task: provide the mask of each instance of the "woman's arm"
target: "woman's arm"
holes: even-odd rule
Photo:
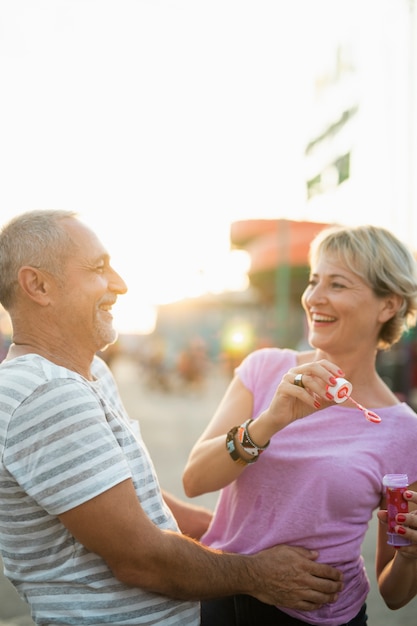
[[[251,393],[236,376],[230,384],[211,421],[192,449],[183,474],[183,484],[186,495],[192,497],[218,490],[225,486],[237,478],[244,469],[244,466],[234,462],[231,458],[226,448],[226,434],[232,427],[245,421],[251,417],[252,413],[253,399]]]
[[[251,391],[247,389],[238,376],[235,375],[210,423],[196,443],[191,452],[183,474],[183,482],[185,493],[191,497],[218,490],[234,481],[245,469],[245,465],[234,461],[226,448],[226,435],[231,428],[242,424],[253,416],[253,397]],[[268,408],[259,415],[249,426],[250,438],[259,446],[266,445],[273,435],[295,420],[307,416],[329,402],[326,398],[326,387],[335,383],[340,372],[336,366],[328,361],[322,360],[291,368],[283,377]],[[238,441],[234,441],[238,452],[247,462],[252,457],[245,452]],[[304,387],[296,386],[294,380],[296,374],[302,374]]]
[[[403,546],[397,549],[387,545],[387,513],[384,509],[378,512],[379,521],[376,566],[376,572],[380,594],[389,608],[394,610],[403,607],[417,595],[417,482],[410,487],[411,498],[405,498],[410,504],[409,508],[410,512],[398,520],[397,516],[398,525],[395,530],[402,536],[409,538],[413,543],[409,546]]]

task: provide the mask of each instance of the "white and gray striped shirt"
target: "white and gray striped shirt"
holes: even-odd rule
[[[141,505],[151,520],[161,528],[177,530],[175,521],[163,501],[154,468],[139,432],[135,432],[121,402],[112,374],[102,360],[96,356],[93,369],[96,380],[92,382],[37,355],[29,354],[0,364],[0,546],[6,575],[31,606],[33,619],[39,626],[62,625],[121,625],[158,624],[182,626],[199,624],[199,603],[177,601],[157,594],[125,586],[114,577],[104,561],[97,555],[86,550],[59,521],[58,515],[87,501],[128,478],[132,479]]]

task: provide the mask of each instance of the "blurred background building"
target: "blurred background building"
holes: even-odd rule
[[[155,336],[163,338],[169,363],[175,362],[174,354],[193,337],[199,337],[205,342],[210,359],[222,359],[232,368],[249,350],[265,345],[296,347],[306,342],[304,318],[300,305],[300,298],[308,277],[308,249],[310,241],[321,228],[332,223],[356,224],[365,222],[370,214],[373,222],[391,229],[413,249],[417,251],[417,178],[415,174],[417,149],[416,98],[416,47],[417,25],[415,2],[411,0],[361,4],[362,17],[336,28],[311,70],[309,86],[305,93],[305,119],[300,125],[304,130],[304,138],[294,137],[299,146],[299,188],[294,190],[294,201],[291,206],[277,207],[277,219],[242,219],[231,224],[230,249],[244,249],[250,257],[249,285],[245,293],[227,293],[205,296],[159,307]],[[417,405],[416,333],[411,331],[392,351],[378,356],[380,372],[398,395]],[[278,186],[285,172],[276,172]],[[378,5],[380,13],[370,14]]]
[[[134,345],[138,355],[154,368],[164,386],[165,373],[179,367],[187,378],[185,363],[204,358],[225,363],[229,370],[248,352],[261,345],[298,346],[305,342],[304,316],[299,303],[307,278],[308,243],[320,228],[331,223],[357,224],[368,220],[391,229],[417,251],[417,197],[416,50],[417,23],[415,0],[370,0],[365,2],[316,2],[317,9],[304,41],[294,33],[297,45],[290,49],[287,58],[277,58],[263,75],[261,65],[248,73],[248,81],[261,72],[261,89],[266,79],[278,90],[283,104],[276,113],[276,118],[287,123],[292,138],[284,147],[288,160],[273,159],[276,169],[271,177],[278,193],[275,207],[267,206],[260,185],[259,198],[253,197],[249,214],[247,205],[230,225],[230,250],[245,250],[250,260],[245,290],[214,292],[158,306],[154,330],[147,335],[121,336],[117,345],[106,351],[108,361],[122,347]],[[410,334],[400,346],[382,359],[386,376],[399,391],[408,397],[415,386],[414,335]],[[194,213],[187,223],[190,239],[206,241],[207,212],[204,199],[196,196]],[[244,134],[265,133],[268,126],[256,124],[262,113],[258,99],[251,119],[240,130],[245,148]],[[160,272],[155,274],[154,283],[170,282],[168,254]],[[219,184],[232,173],[219,167],[213,185]],[[136,278],[136,263],[130,263],[135,278],[128,283],[140,291],[143,280]],[[270,141],[276,144],[279,140],[274,126]],[[202,220],[200,229],[192,227],[198,214]],[[219,108],[228,113],[227,104],[215,101]],[[153,266],[150,260],[145,272],[152,277]],[[285,22],[285,11],[281,8],[277,19]],[[7,346],[7,324],[3,323],[4,342]],[[311,2],[303,6],[311,18]],[[212,218],[215,223],[216,206],[212,206]],[[259,149],[270,145],[259,140]],[[305,13],[301,10],[298,19],[303,22]],[[268,170],[264,180],[269,183],[271,176]],[[176,214],[174,209],[166,206],[166,212]],[[292,28],[295,23],[287,16]]]

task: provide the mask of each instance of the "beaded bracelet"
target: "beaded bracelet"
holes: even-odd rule
[[[226,440],[226,448],[233,461],[240,465],[245,466],[250,463],[255,462],[256,458],[252,460],[247,460],[242,457],[239,453],[236,447],[235,442],[235,436],[238,431],[239,427],[235,426],[227,433]]]
[[[249,425],[254,421],[251,419],[247,419],[238,429],[238,440],[245,451],[247,453],[252,456],[256,460],[263,451],[269,446],[270,442],[269,440],[263,447],[255,443],[250,436],[248,429]]]

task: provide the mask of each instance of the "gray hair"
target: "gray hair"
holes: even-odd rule
[[[417,316],[417,262],[412,253],[399,239],[386,229],[370,225],[353,227],[333,226],[326,228],[318,234],[312,242],[310,248],[310,264],[315,263],[322,254],[334,254],[344,264],[367,283],[377,297],[384,297],[393,294],[402,297],[402,304],[395,316],[386,322],[381,329],[377,348],[387,349],[400,340],[404,332],[416,325]]]
[[[18,281],[18,274],[21,267],[26,266],[40,268],[59,278],[62,274],[67,260],[73,248],[74,244],[65,230],[60,223],[63,218],[77,218],[76,212],[64,210],[33,210],[17,216],[4,225],[0,232],[0,302],[7,311],[14,303]]]

